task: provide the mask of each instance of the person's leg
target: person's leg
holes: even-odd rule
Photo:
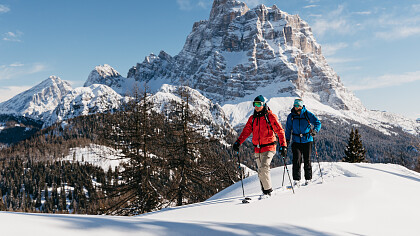
[[[300,144],[298,143],[293,142],[292,144],[293,162],[293,168],[292,166],[293,171],[292,176],[293,174],[293,180],[298,180],[298,182],[301,178],[301,170],[302,154],[299,147]]]
[[[263,191],[266,190],[271,190],[272,188],[270,172],[270,164],[275,153],[274,151],[268,151],[263,153],[257,154],[256,152],[255,156],[258,157],[256,160],[258,168],[258,175],[261,183],[263,187]]]
[[[312,173],[311,158],[312,142],[308,142],[308,143],[303,144],[303,154],[304,164],[305,180],[311,180],[312,178]]]
[[[259,153],[254,153],[255,159],[257,166],[257,170],[258,176],[260,180],[261,191],[264,191],[263,184],[262,185],[260,174],[261,176],[260,172],[261,162],[261,155],[263,154]]]

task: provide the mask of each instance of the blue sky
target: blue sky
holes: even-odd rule
[[[51,75],[55,75],[72,83],[74,87],[81,86],[90,72],[96,65],[109,64],[125,76],[130,68],[150,53],[158,53],[163,50],[174,56],[181,50],[194,22],[208,18],[213,0],[157,0],[149,1],[127,0],[122,1],[112,0],[105,1],[93,0],[86,1],[76,0],[68,1],[32,0],[0,0],[0,102],[8,99],[20,92],[37,84]],[[244,0],[251,8],[262,3],[268,6],[275,4],[281,9],[291,14],[298,14],[310,24],[327,60],[341,78],[345,86],[353,90],[367,108],[388,111],[414,118],[420,118],[420,0],[393,1],[389,0],[292,0]]]

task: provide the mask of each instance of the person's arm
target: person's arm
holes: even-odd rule
[[[314,130],[318,133],[320,131],[321,127],[321,123],[319,119],[311,112],[308,113],[310,122],[314,125]]]
[[[283,129],[281,125],[278,121],[278,119],[276,115],[274,114],[269,114],[269,116],[268,117],[273,127],[274,132],[276,133],[279,139],[279,144],[281,147],[286,146],[287,146],[284,129]]]
[[[251,116],[248,120],[245,126],[238,139],[240,145],[241,144],[251,135],[253,129],[252,124],[252,120],[253,116]]]
[[[289,143],[291,139],[292,123],[291,115],[288,115],[286,123],[286,128],[285,135],[286,141],[289,141]]]

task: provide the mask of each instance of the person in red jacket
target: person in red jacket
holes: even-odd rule
[[[268,107],[263,96],[260,95],[254,99],[253,105],[255,110],[253,115],[248,120],[242,132],[239,137],[233,145],[233,150],[239,152],[239,146],[252,134],[252,142],[254,146],[254,155],[258,169],[258,174],[262,189],[264,195],[271,195],[272,189],[270,170],[270,163],[276,152],[276,135],[279,139],[280,151],[282,156],[286,156],[287,152],[287,147],[284,130],[279,122],[277,117]]]

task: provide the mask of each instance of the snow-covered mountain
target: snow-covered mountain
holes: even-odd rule
[[[174,90],[165,84],[176,85],[186,85],[192,88],[207,105],[195,104],[200,109],[215,108],[206,117],[214,119],[215,123],[221,124],[227,119],[232,127],[241,127],[253,111],[251,100],[261,94],[265,96],[271,109],[284,121],[292,106],[293,99],[297,97],[303,98],[308,109],[321,116],[333,117],[346,122],[351,120],[376,129],[387,134],[395,134],[394,127],[399,127],[411,134],[420,134],[420,123],[415,120],[385,112],[367,110],[352,92],[346,89],[338,76],[323,57],[321,47],[316,41],[309,25],[297,15],[291,15],[282,11],[276,6],[269,7],[260,5],[250,10],[245,3],[234,0],[215,0],[208,20],[196,22],[180,53],[173,57],[163,51],[157,55],[151,54],[142,62],[130,69],[126,78],[109,65],[97,66],[89,75],[83,87],[72,90],[69,84],[56,77],[52,77],[31,89],[5,102],[0,104],[0,113],[14,113],[45,121],[49,124],[76,116],[118,108],[122,97],[132,94],[135,88],[142,89],[145,83],[155,92],[161,91],[155,96],[163,102],[171,97]],[[222,105],[222,110],[216,112],[218,104]],[[97,83],[105,86],[98,87]]]
[[[67,95],[63,97],[61,101],[56,107],[54,111],[51,116],[46,119],[44,126],[48,126],[58,122],[79,116],[83,115],[87,115],[97,113],[101,113],[118,109],[127,100],[108,86],[101,84],[93,84],[88,87],[82,87],[76,88],[70,91]]]
[[[272,170],[272,179],[276,194],[268,199],[256,200],[261,190],[258,178],[255,174],[244,180],[245,194],[253,199],[250,204],[241,204],[242,192],[240,181],[203,202],[184,206],[168,208],[136,217],[94,215],[61,215],[0,212],[0,222],[2,222],[2,233],[17,235],[39,234],[46,235],[99,235],[103,236],[114,235],[199,235],[347,235],[418,235],[417,222],[420,216],[420,203],[418,199],[420,192],[420,174],[409,170],[401,166],[390,164],[321,163],[324,181],[319,178],[319,169],[315,170],[313,183],[295,189],[295,193],[280,187],[284,168],[280,167]]]
[[[211,101],[196,90],[190,88],[186,86],[176,86],[164,84],[157,93],[154,94],[151,98],[156,106],[156,111],[163,112],[165,108],[172,102],[176,102],[181,103],[182,101],[180,96],[176,92],[179,87],[183,88],[189,95],[189,104],[191,111],[197,115],[201,120],[201,124],[194,124],[197,125],[211,124],[207,128],[219,126],[224,129],[233,131],[229,121],[220,105]]]
[[[388,134],[394,133],[389,130],[396,126],[412,134],[420,134],[420,126],[415,120],[384,112],[367,110],[358,98],[344,86],[339,77],[328,64],[322,53],[321,47],[316,41],[309,25],[297,15],[291,15],[282,11],[276,6],[268,7],[260,5],[250,10],[245,3],[234,0],[215,0],[208,20],[196,22],[180,53],[173,57],[162,51],[158,56],[152,54],[129,70],[127,77],[140,82],[147,82],[149,86],[157,90],[163,84],[185,84],[197,90],[214,102],[221,104],[232,125],[237,126],[244,124],[252,112],[252,100],[260,94],[268,98],[271,109],[283,119],[287,116],[292,106],[293,99],[297,97],[303,98],[308,108],[318,114],[333,116],[339,119],[353,120]]]
[[[95,67],[95,69],[91,71],[86,82],[84,83],[84,87],[88,87],[94,84],[103,84],[108,86],[118,93],[123,96],[127,95],[132,94],[133,90],[136,86],[140,89],[140,84],[132,79],[128,79],[120,75],[121,74],[109,65],[105,64],[106,65],[100,65]]]
[[[62,80],[58,77],[54,76],[50,76],[50,77],[34,87],[15,96],[9,100],[2,103],[0,103],[0,114],[14,114],[32,118],[38,120],[42,120],[46,119],[50,117],[53,111],[60,102],[63,97],[72,90],[71,85],[67,82]]]
[[[279,97],[284,96],[305,96],[313,98],[336,109],[349,109],[358,110],[363,107],[358,99],[344,87],[337,75],[327,63],[321,52],[321,47],[316,41],[308,24],[297,15],[291,15],[280,10],[277,6],[269,7],[262,5],[250,10],[245,3],[234,0],[215,0],[210,15],[209,20],[196,22],[181,52],[173,58],[162,51],[159,56],[151,55],[131,69],[128,74],[128,78],[134,78],[139,81],[145,81],[151,83],[165,83],[169,81],[176,84],[185,83],[202,92],[207,97],[222,104],[255,93],[257,89],[264,87],[268,88]]]

